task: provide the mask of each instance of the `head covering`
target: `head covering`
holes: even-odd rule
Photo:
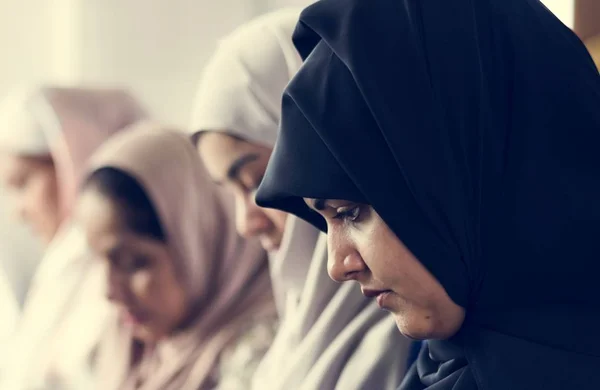
[[[358,389],[362,388],[395,389],[404,374],[402,368],[406,359],[408,341],[398,335],[393,321],[362,296],[357,286],[335,284],[326,274],[327,250],[326,237],[309,224],[290,215],[280,249],[271,256],[271,276],[281,320],[277,335],[272,347],[258,369],[253,382],[256,389]],[[191,127],[196,131],[217,131],[272,148],[278,135],[281,95],[286,85],[299,68],[302,62],[290,39],[300,11],[297,7],[277,11],[258,18],[239,28],[222,40],[216,53],[204,71]]]
[[[144,117],[145,113],[129,94],[122,90],[46,87],[24,91],[12,105],[14,109],[0,112],[3,123],[10,123],[11,113],[22,119],[12,121],[28,126],[0,128],[0,148],[17,154],[52,157],[56,170],[60,202],[64,216],[60,228],[46,249],[42,259],[37,267],[25,301],[23,313],[11,344],[10,356],[2,370],[0,387],[16,389],[48,386],[57,377],[74,388],[88,388],[90,358],[105,327],[108,314],[108,306],[105,299],[102,269],[88,255],[84,234],[72,224],[69,216],[88,159],[98,146],[116,132]],[[24,138],[35,142],[19,145],[13,141],[28,132],[33,134]]]
[[[325,229],[324,220],[303,204],[301,197],[353,200],[370,204],[427,269],[438,279],[455,302],[466,308],[467,316],[459,333],[450,340],[428,342],[402,389],[592,389],[599,385],[600,344],[594,336],[600,325],[597,302],[597,238],[600,234],[600,164],[596,147],[600,141],[600,84],[597,70],[579,39],[535,0],[435,1],[391,1],[323,0],[303,11],[293,40],[306,62],[284,94],[281,133],[257,197],[259,204],[292,212]]]
[[[65,216],[69,214],[81,180],[82,172],[87,159],[99,145],[117,131],[146,117],[146,113],[126,91],[115,89],[100,89],[43,87],[35,89],[24,89],[6,99],[0,108],[0,149],[15,154],[30,156],[51,156],[56,167],[59,189],[60,203]]]
[[[220,41],[218,48],[209,61],[203,72],[196,97],[191,124],[192,131],[222,131],[262,145],[272,147],[276,139],[281,110],[281,96],[286,85],[303,62],[291,42],[292,32],[300,14],[301,8],[285,8],[255,19],[237,29]]]
[[[29,107],[31,97],[36,93],[37,89],[25,87],[20,87],[9,94],[0,104],[0,151],[22,155],[41,156],[50,155],[50,150],[46,136],[42,128],[33,116]]]
[[[201,308],[196,314],[196,319],[190,327],[157,344],[155,352],[129,371],[129,352],[133,341],[123,342],[118,338],[107,341],[117,349],[106,355],[113,374],[100,371],[101,378],[113,384],[102,385],[101,389],[136,388],[135,382],[142,380],[144,389],[179,390],[208,388],[218,357],[233,339],[241,334],[252,320],[275,313],[268,271],[268,263],[266,255],[257,242],[244,240],[236,232],[232,213],[233,207],[229,198],[224,197],[208,177],[194,147],[186,136],[178,132],[150,128],[148,123],[115,136],[101,148],[93,160],[92,171],[106,167],[120,169],[135,179],[145,191],[155,207],[162,226],[166,233],[168,246],[174,253],[173,259],[177,275],[195,308]],[[121,374],[114,374],[117,361],[120,365]]]

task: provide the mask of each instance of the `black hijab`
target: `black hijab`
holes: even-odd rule
[[[467,317],[459,333],[450,340],[428,342],[401,389],[545,389],[596,389],[600,387],[600,280],[600,87],[598,73],[583,44],[537,0],[322,0],[304,10],[293,38],[306,63],[285,91],[280,135],[256,200],[262,205],[291,212],[325,230],[324,220],[305,206],[301,197],[351,200],[371,204],[393,231],[440,282],[455,302],[466,308]]]

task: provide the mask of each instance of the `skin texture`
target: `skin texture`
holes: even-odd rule
[[[323,200],[305,199],[306,203],[325,218],[328,228],[328,245],[329,251],[328,272],[332,279],[339,282],[354,280],[360,284],[363,292],[366,296],[377,297],[377,302],[382,308],[391,312],[401,333],[413,339],[446,339],[454,335],[461,327],[465,314],[464,309],[453,302],[439,282],[417,259],[404,245],[370,205],[358,204],[343,200]]]
[[[574,23],[574,31],[578,34],[581,39],[585,41],[590,38],[600,34],[600,3],[596,0],[575,0]]]
[[[118,307],[123,321],[132,326],[134,337],[146,343],[153,343],[171,334],[183,324],[189,311],[190,304],[181,283],[178,279],[171,251],[167,243],[135,233],[126,228],[123,219],[124,214],[115,202],[108,199],[93,189],[86,189],[79,199],[76,211],[77,220],[84,229],[88,243],[93,253],[107,265],[107,288],[108,299]]]
[[[574,25],[574,30],[586,45],[596,64],[596,66],[600,68],[600,3],[596,0],[575,0]]]
[[[234,195],[236,208],[236,226],[239,233],[245,238],[257,237],[266,251],[276,251],[280,246],[284,231],[287,214],[278,210],[259,208],[255,202],[255,194],[265,172],[272,149],[235,138],[220,132],[210,132],[202,135],[198,142],[198,151],[207,169],[209,174],[216,183],[225,187]]]
[[[53,239],[62,221],[59,202],[58,186],[55,169],[50,157],[40,157],[13,155],[2,155],[0,163],[0,178],[4,184],[14,196],[14,211],[25,224],[30,227],[36,236],[46,245]]]

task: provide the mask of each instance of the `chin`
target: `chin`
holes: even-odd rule
[[[279,243],[267,238],[259,240],[261,241],[261,245],[265,251],[270,252],[275,252],[279,249],[280,245]]]
[[[44,246],[49,246],[54,239],[58,231],[58,226],[56,229],[48,230],[37,229],[33,229],[33,232],[39,239]]]
[[[417,315],[393,314],[400,333],[409,338],[415,340],[443,340],[448,339],[456,334],[460,328],[460,325],[456,326],[445,321],[441,321],[433,315]]]
[[[145,344],[152,344],[159,340],[160,338],[156,333],[151,331],[150,329],[143,327],[135,327],[132,335],[134,339],[141,342]]]

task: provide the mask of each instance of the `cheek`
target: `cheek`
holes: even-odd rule
[[[159,289],[156,285],[156,279],[151,271],[139,271],[132,276],[130,280],[130,289],[132,294],[138,301],[146,304],[150,304],[154,301],[154,297]]]
[[[161,296],[157,298],[157,302],[162,302],[161,311],[161,320],[163,323],[168,333],[175,329],[186,319],[189,305],[185,292],[181,286],[173,279],[169,278],[168,280],[163,280],[161,291]]]
[[[48,218],[57,218],[59,213],[57,184],[55,178],[46,174],[32,179],[32,181],[27,190],[27,203],[31,209],[44,215]]]
[[[235,216],[237,218],[245,218],[247,213],[247,200],[245,195],[242,191],[235,189],[237,190],[230,190],[230,193],[233,193],[234,198]]]
[[[374,224],[362,230],[353,232],[351,236],[363,260],[368,267],[375,278],[382,282],[387,286],[392,287],[400,282],[403,286],[408,280],[412,279],[412,271],[416,263],[416,259],[412,259],[412,255],[402,244],[393,233],[382,224]]]
[[[288,214],[279,210],[271,209],[263,209],[265,213],[272,222],[277,228],[280,232],[283,232],[286,222],[288,215]]]
[[[169,322],[178,322],[184,316],[187,305],[187,301],[185,291],[181,285],[176,279],[173,273],[166,269],[162,269],[151,272],[145,272],[137,274],[132,281],[132,290],[138,300],[153,312],[160,314],[162,321]]]

